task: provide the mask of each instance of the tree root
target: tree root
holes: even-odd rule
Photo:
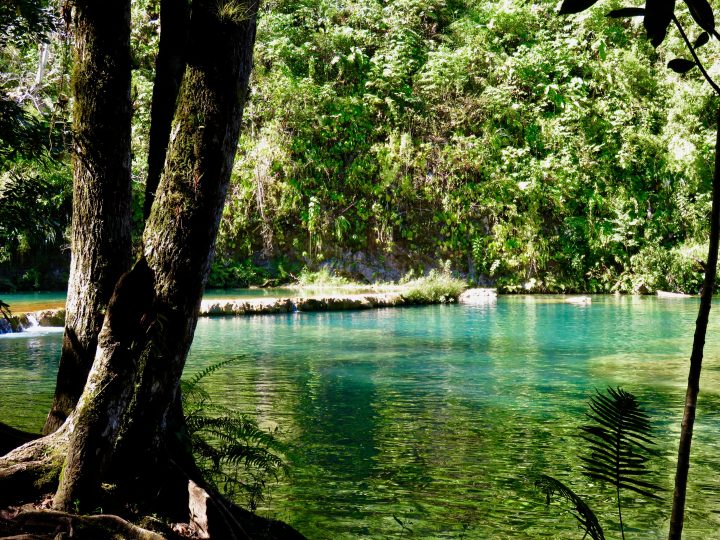
[[[93,515],[77,515],[50,510],[38,510],[31,508],[23,507],[12,519],[12,524],[18,531],[22,531],[22,535],[3,538],[43,538],[94,539],[114,538],[118,537],[129,540],[165,540],[168,536],[135,525],[118,516],[105,514]]]
[[[65,432],[61,430],[50,436],[35,439],[17,448],[0,458],[0,505],[20,504],[36,500],[39,494],[53,491],[56,487],[63,462],[67,439]]]
[[[130,540],[152,540],[187,537],[224,540],[275,540],[304,540],[305,537],[287,524],[258,516],[230,502],[205,483],[192,460],[185,461],[183,468],[170,458],[165,487],[154,502],[146,501],[140,503],[142,513],[126,511],[135,498],[128,492],[108,493],[108,501],[99,501],[99,506],[121,514],[77,515],[71,513],[40,509],[31,504],[19,507],[23,503],[35,502],[46,496],[45,504],[49,505],[57,485],[67,446],[67,432],[62,429],[51,435],[31,441],[0,458],[0,508],[10,507],[9,511],[0,511],[0,538],[26,540],[56,538],[101,540],[105,538],[126,538]],[[177,524],[173,527],[164,522],[147,523],[153,519],[137,517],[152,512],[165,517],[168,522],[188,519],[188,525]],[[127,516],[141,525],[136,525],[127,520]],[[124,495],[131,496],[124,501]]]

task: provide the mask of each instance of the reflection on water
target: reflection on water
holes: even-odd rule
[[[635,393],[654,417],[660,453],[655,463],[658,482],[671,488],[688,357],[697,305],[696,299],[666,301],[652,298],[596,297],[590,306],[569,305],[554,297],[501,297],[495,305],[478,307],[441,306],[332,313],[312,313],[200,320],[187,370],[194,371],[233,356],[237,361],[206,379],[215,399],[278,426],[292,444],[292,476],[274,489],[263,512],[290,522],[312,539],[399,537],[402,531],[395,517],[410,527],[414,538],[579,538],[573,518],[545,505],[526,478],[536,472],[551,473],[588,499],[604,522],[608,539],[618,537],[611,491],[592,486],[580,475],[578,426],[584,423],[585,403],[594,390],[617,384]],[[719,538],[720,520],[720,372],[717,324],[711,323],[692,467],[685,538]],[[52,387],[59,337],[49,336],[25,341],[0,339],[0,415],[24,426],[41,426]],[[627,495],[625,516],[629,539],[666,537],[670,492],[661,504]],[[28,380],[45,381],[28,392]],[[38,406],[26,413],[30,394]],[[19,402],[28,418],[17,416]]]

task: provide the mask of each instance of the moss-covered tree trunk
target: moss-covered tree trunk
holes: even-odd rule
[[[131,197],[130,160],[130,0],[109,0],[102,2],[75,0],[74,5],[74,60],[73,163],[74,171],[71,268],[67,295],[65,332],[53,404],[44,428],[44,434],[54,432],[73,410],[81,394],[96,352],[97,340],[106,308],[118,278],[129,269],[131,260],[131,236],[130,219]]]
[[[109,306],[99,338],[97,356],[84,391],[74,414],[68,419],[69,447],[54,505],[62,510],[95,506],[101,483],[108,480],[128,489],[150,494],[168,463],[169,441],[173,442],[179,381],[193,336],[235,154],[252,59],[257,4],[236,1],[196,0],[193,5],[187,66],[180,91],[164,170],[145,230],[143,258],[119,282]]]

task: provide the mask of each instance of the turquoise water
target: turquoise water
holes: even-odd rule
[[[256,416],[263,423],[279,426],[282,437],[292,444],[291,477],[272,487],[263,512],[291,523],[312,539],[398,538],[581,538],[573,518],[556,507],[547,508],[526,477],[539,472],[550,473],[586,497],[604,522],[607,538],[618,538],[612,492],[590,484],[579,472],[582,442],[577,435],[589,397],[595,390],[618,384],[637,395],[652,415],[659,448],[654,463],[656,481],[670,490],[697,300],[594,296],[592,306],[569,305],[553,297],[500,297],[496,305],[473,307],[451,305],[366,311],[200,319],[188,366],[190,373],[230,357],[237,361],[206,379],[215,400]],[[685,538],[720,538],[720,378],[718,323],[711,319],[692,466]],[[51,396],[59,334],[0,338],[0,417],[27,428],[40,426]],[[670,492],[661,503],[626,497],[626,538],[666,538]],[[404,533],[397,519],[412,530]]]

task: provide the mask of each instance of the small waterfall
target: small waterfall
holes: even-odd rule
[[[39,322],[35,314],[33,313],[29,313],[24,316],[25,321],[21,321],[22,329],[25,329],[39,326]],[[27,321],[26,324],[22,324],[26,321]]]
[[[0,318],[0,335],[3,334],[17,332],[22,332],[25,330],[39,326],[39,321],[36,313],[27,313],[12,317],[10,320],[4,318]]]

